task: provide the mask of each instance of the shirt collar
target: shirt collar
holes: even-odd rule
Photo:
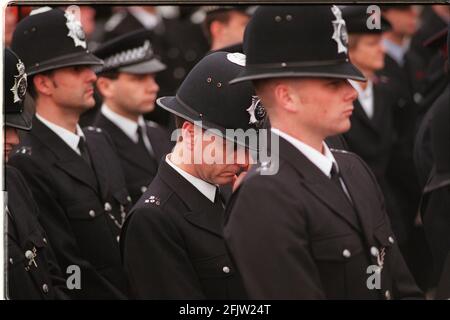
[[[409,41],[405,41],[404,45],[399,45],[393,42],[388,39],[384,38],[383,41],[383,45],[387,54],[396,61],[399,65],[403,65],[404,61],[404,56],[407,51],[408,51],[410,42]]]
[[[138,143],[138,138],[137,131],[138,125],[145,129],[145,122],[142,116],[139,115],[138,122],[129,119],[117,113],[112,110],[104,103],[101,108],[101,113],[112,122],[122,130],[134,143]]]
[[[324,154],[319,152],[313,148],[288,134],[283,132],[276,128],[272,127],[271,131],[276,134],[283,138],[293,145],[297,149],[327,176],[330,177],[333,164],[334,162],[337,169],[338,167],[337,163],[335,159],[325,142],[323,142]]]
[[[365,89],[362,88],[360,84],[356,81],[352,80],[348,80],[350,83],[358,93],[358,98],[365,99],[372,97],[373,93],[373,82],[370,80],[367,81],[367,85]]]
[[[190,183],[201,193],[212,202],[214,203],[216,192],[217,186],[209,183],[190,174],[180,168],[170,161],[169,156],[171,154],[167,154],[169,155],[166,155],[165,161],[176,171]]]
[[[79,141],[82,137],[85,141],[85,137],[79,125],[77,123],[76,130],[76,134],[68,130],[49,121],[44,118],[37,113],[36,114],[36,118],[40,120],[45,125],[57,135],[72,149],[78,154],[80,154],[78,147]]]

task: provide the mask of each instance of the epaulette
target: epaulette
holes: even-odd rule
[[[31,155],[32,151],[32,147],[30,146],[22,146],[16,150],[16,154],[22,154]]]
[[[98,133],[102,132],[102,129],[97,127],[92,126],[88,126],[87,128],[86,126],[86,130],[93,132],[98,132]]]
[[[158,128],[159,126],[160,125],[155,122],[150,120],[146,120],[146,124],[149,126],[154,128]]]
[[[146,200],[145,198],[144,203],[149,205],[156,206],[160,206],[161,202],[161,200],[158,196],[152,195],[150,195]]]

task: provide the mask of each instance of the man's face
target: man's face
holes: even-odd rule
[[[418,23],[418,14],[416,6],[407,6],[407,8],[401,9],[392,8],[384,12],[383,14],[387,20],[388,20],[392,27],[392,32],[399,35],[404,36],[412,36],[416,31]]]
[[[357,92],[346,79],[319,78],[321,79],[310,78],[304,79],[291,79],[289,83],[292,101],[297,110],[296,115],[300,127],[308,129],[310,133],[324,137],[335,135],[348,131],[350,128],[350,119],[353,109],[353,102],[357,97]]]
[[[212,184],[224,185],[232,183],[238,174],[243,169],[247,169],[249,164],[249,153],[245,148],[235,145],[228,140],[201,130],[196,130],[194,141],[194,152],[196,155],[197,159],[202,159],[201,163],[195,165],[195,170],[199,178]]]
[[[9,158],[9,155],[11,151],[15,146],[19,144],[20,140],[17,131],[17,129],[10,127],[5,127],[4,132],[5,133],[4,138],[5,139],[4,148],[5,161],[7,162]]]
[[[154,74],[139,74],[119,73],[118,78],[113,80],[109,79],[111,87],[110,93],[111,93],[110,99],[114,104],[118,108],[124,113],[130,114],[137,116],[153,111],[155,107],[155,102],[159,88],[158,84],[156,83]]]
[[[248,22],[250,18],[245,14],[238,11],[231,11],[229,14],[229,19],[228,23],[224,25],[222,36],[223,36],[223,39],[227,39],[228,44],[230,45],[242,42],[245,29]]]
[[[55,70],[48,76],[51,80],[49,86],[51,97],[54,103],[64,108],[78,110],[80,114],[86,110],[94,107],[95,101],[93,96],[94,92],[94,83],[96,80],[96,76],[93,70],[87,66],[75,66],[73,67],[68,67]]]
[[[384,66],[384,55],[385,57],[384,49],[382,43],[382,39],[381,35],[375,34],[372,35],[366,34],[358,36],[358,41],[355,47],[350,48],[349,52],[350,60],[360,69],[364,71],[374,72],[383,68]]]

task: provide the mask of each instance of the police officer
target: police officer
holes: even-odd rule
[[[64,294],[65,283],[61,271],[56,261],[44,231],[38,220],[38,209],[25,180],[18,170],[6,164],[5,169],[7,195],[5,199],[5,209],[8,224],[7,229],[7,298],[12,299],[63,299],[68,297]],[[31,115],[24,110],[24,102],[27,85],[27,77],[24,64],[9,48],[4,50],[5,65],[4,88],[5,134],[4,151],[6,163],[12,150],[19,142],[18,130],[31,131]]]
[[[450,188],[450,151],[449,147],[450,135],[449,123],[450,119],[450,85],[449,84],[443,94],[437,99],[434,105],[430,110],[430,140],[433,162],[433,166],[425,188],[421,204],[421,211],[423,218],[423,223],[427,239],[432,253],[434,268],[432,284],[436,285],[441,277],[445,279],[450,277],[448,267],[444,267],[446,260],[450,253],[450,241],[449,237],[450,227],[450,222],[448,213],[450,209],[450,200],[449,196]],[[443,291],[450,292],[450,283],[442,283],[441,286]],[[447,43],[450,44],[450,35],[448,35]],[[450,71],[447,64],[447,72]]]
[[[247,57],[246,68],[232,83],[252,80],[271,121],[272,136],[279,137],[278,150],[272,149],[272,161],[251,169],[231,199],[224,233],[228,249],[241,275],[249,297],[253,299],[395,299],[421,296],[401,256],[384,207],[383,197],[372,172],[360,158],[352,153],[330,150],[323,140],[327,136],[345,132],[350,128],[350,119],[357,93],[346,79],[364,81],[364,76],[349,62],[348,55],[346,25],[337,6],[272,6],[258,8],[247,26],[244,37],[244,51]],[[280,166],[274,171],[275,162]]]
[[[128,195],[120,163],[110,139],[101,129],[92,127],[82,131],[77,123],[81,113],[94,106],[93,89],[96,76],[90,66],[101,65],[102,61],[87,51],[82,26],[70,12],[43,7],[33,12],[18,24],[13,36],[12,47],[24,61],[36,106],[36,114],[32,121],[33,129],[23,140],[10,162],[21,171],[28,182],[41,213],[41,220],[63,272],[69,272],[76,280],[70,294],[72,298],[94,299],[126,298],[126,278],[120,263],[119,234],[131,199]]]
[[[225,200],[217,187],[233,183],[240,171],[247,168],[249,161],[243,137],[238,138],[235,149],[224,141],[235,140],[225,129],[250,129],[261,121],[264,111],[260,105],[255,115],[258,102],[249,83],[230,87],[227,83],[242,70],[245,59],[242,53],[215,52],[203,58],[189,74],[175,96],[159,98],[156,103],[177,116],[176,122],[179,129],[179,138],[173,150],[160,165],[157,175],[131,212],[126,222],[121,242],[124,263],[134,297],[142,299],[224,299],[245,297],[241,282],[226,251],[222,231]],[[217,158],[208,159],[209,154],[222,154]],[[257,130],[249,130],[249,138],[253,137]]]
[[[245,28],[250,18],[252,6],[219,6],[204,6],[199,9],[204,12],[205,16],[203,23],[203,30],[210,44],[210,51],[220,50],[232,46],[239,47],[242,42]]]
[[[103,98],[103,104],[94,124],[108,132],[114,143],[121,160],[127,186],[134,204],[146,190],[155,175],[161,158],[170,151],[171,145],[168,133],[161,127],[153,121],[145,121],[143,115],[154,110],[155,102],[159,87],[155,79],[155,74],[167,68],[154,55],[148,32],[144,29],[123,35],[106,43],[95,51],[96,56],[104,60],[105,64],[97,72],[98,78],[96,86]]]

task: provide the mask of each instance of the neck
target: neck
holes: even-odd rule
[[[185,150],[183,146],[182,142],[178,142],[175,146],[171,154],[169,154],[169,159],[174,165],[193,176],[201,179],[198,175],[195,169],[194,159],[192,154],[189,154],[189,151]]]
[[[76,133],[76,128],[79,120],[80,114],[78,110],[62,108],[51,103],[44,103],[36,102],[36,111],[40,116],[49,121],[69,131]]]
[[[114,112],[132,121],[137,122],[138,122],[139,114],[136,114],[128,112],[114,103],[114,101],[109,100],[105,100],[105,103],[108,107],[110,109]]]
[[[313,148],[319,152],[323,154],[324,152],[323,148],[323,144],[325,137],[312,131],[305,128],[301,128],[297,125],[298,126],[290,126],[284,125],[281,123],[274,122],[276,123],[272,123],[272,128],[276,128]]]
[[[383,36],[387,39],[396,44],[400,46],[404,46],[403,45],[406,40],[406,37],[403,35],[397,33],[391,32],[385,32]]]

